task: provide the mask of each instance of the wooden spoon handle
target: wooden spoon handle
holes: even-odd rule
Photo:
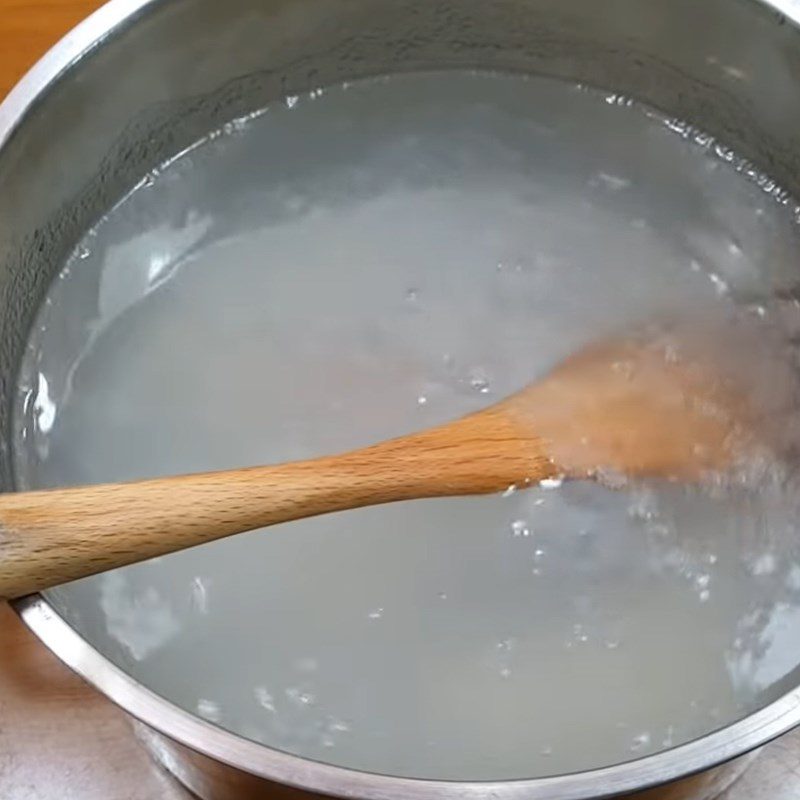
[[[501,491],[524,476],[536,481],[555,472],[535,438],[514,457],[509,445],[516,442],[516,434],[502,416],[484,412],[441,427],[337,456],[279,465],[86,487],[0,495],[0,598],[11,599],[86,576],[256,528],[325,513],[407,499]]]

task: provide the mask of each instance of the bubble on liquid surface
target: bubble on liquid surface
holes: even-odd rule
[[[296,687],[291,687],[285,690],[285,695],[291,702],[300,707],[312,706],[315,702],[315,698],[313,694]]]
[[[489,379],[480,369],[475,369],[470,374],[468,378],[469,386],[475,391],[481,394],[489,394],[491,391],[491,384]]]
[[[272,713],[276,712],[274,697],[265,687],[260,686],[255,688],[254,692],[255,698],[259,706]]]
[[[200,576],[195,576],[192,581],[191,587],[192,599],[194,605],[198,612],[204,614],[208,613],[208,589],[206,584]]]
[[[199,699],[196,706],[197,712],[203,718],[213,722],[219,722],[222,717],[221,710],[217,702],[207,699]]]
[[[527,537],[531,535],[530,529],[526,520],[522,519],[517,519],[511,523],[512,534],[516,537]]]
[[[32,329],[19,379],[13,465],[21,486],[44,487],[287,461],[346,451],[475,412],[535,381],[585,344],[653,318],[720,312],[770,330],[794,358],[800,317],[796,293],[797,206],[777,184],[697,127],[638,108],[629,99],[534,78],[452,73],[403,76],[286,98],[263,114],[237,120],[157,170],[85,237],[53,285]],[[144,685],[192,713],[283,751],[371,772],[450,780],[507,780],[608,766],[697,738],[777,698],[800,660],[800,573],[791,472],[780,474],[768,452],[763,460],[745,458],[736,475],[691,488],[679,483],[640,484],[612,470],[599,470],[595,482],[516,480],[515,490],[488,496],[400,503],[323,517],[238,537],[55,590],[47,596],[80,634]],[[733,347],[742,368],[755,370],[765,406],[791,440],[784,414],[794,409],[764,360]],[[668,337],[660,341],[663,363],[684,367],[687,354]],[[614,375],[635,379],[622,359]],[[531,533],[514,537],[515,520]]]
[[[777,561],[775,555],[769,551],[756,558],[751,567],[752,573],[757,576],[765,576],[773,574],[777,567]]]
[[[628,514],[632,519],[644,522],[649,522],[657,518],[659,514],[657,493],[651,488],[647,487],[634,488],[631,494],[631,502],[628,509]]]

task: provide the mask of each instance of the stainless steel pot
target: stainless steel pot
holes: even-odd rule
[[[15,484],[8,449],[11,401],[16,370],[32,317],[51,277],[87,227],[126,193],[143,174],[220,125],[284,96],[327,84],[383,73],[421,69],[471,67],[541,73],[611,89],[698,124],[773,176],[797,197],[800,189],[800,2],[793,0],[498,0],[113,0],[61,41],[0,105],[0,428],[0,484],[8,490]],[[536,780],[482,783],[419,781],[360,773],[304,760],[237,737],[183,711],[147,690],[94,650],[37,595],[15,605],[25,621],[58,656],[137,719],[140,736],[157,758],[199,795],[206,799],[296,797],[317,793],[374,800],[574,800],[631,794],[651,800],[711,800],[740,774],[757,748],[800,723],[800,688],[792,688],[772,705],[722,730],[673,750],[601,770]]]

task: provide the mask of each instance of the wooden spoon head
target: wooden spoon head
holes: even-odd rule
[[[618,338],[591,345],[560,364],[542,381],[509,398],[502,407],[521,425],[533,427],[546,442],[552,458],[567,477],[655,477],[678,480],[697,480],[704,475],[726,471],[741,454],[750,438],[755,413],[741,380],[718,368],[708,347],[685,348],[679,353],[670,341]]]

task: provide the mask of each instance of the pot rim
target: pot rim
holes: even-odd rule
[[[317,762],[271,748],[222,729],[193,715],[146,688],[95,649],[74,630],[41,595],[36,594],[11,603],[25,624],[59,659],[133,717],[166,736],[202,754],[243,771],[271,781],[322,794],[374,800],[587,800],[629,793],[701,772],[750,752],[800,725],[800,685],[760,710],[728,726],[677,747],[617,765],[571,774],[519,780],[468,782],[405,778],[369,773]],[[38,61],[0,104],[0,151],[24,117],[43,98],[51,85],[86,53],[99,46],[120,25],[132,23],[147,7],[163,0],[111,0],[69,32]],[[800,28],[800,4],[795,0],[752,0],[775,9]]]

